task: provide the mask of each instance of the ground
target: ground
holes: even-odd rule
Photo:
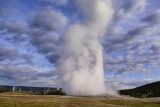
[[[10,92],[6,93],[0,93],[0,107],[160,107],[160,98],[142,98],[144,99],[125,97],[120,97],[102,96],[96,96],[82,97],[64,96],[57,96],[39,95],[33,95],[25,93],[19,92]]]

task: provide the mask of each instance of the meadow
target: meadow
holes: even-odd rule
[[[17,92],[7,92],[5,93],[0,93],[0,107],[160,107],[160,98],[133,98],[125,97],[117,98],[102,96],[96,96],[84,97],[66,96],[59,96],[41,95],[32,95],[27,93]]]

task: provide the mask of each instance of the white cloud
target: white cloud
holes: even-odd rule
[[[40,1],[44,1],[57,4],[58,5],[66,5],[68,2],[68,0],[38,0]]]
[[[68,21],[67,17],[64,16],[63,13],[59,12],[54,9],[50,7],[45,7],[47,8],[43,8],[38,11],[34,16],[31,17],[34,17],[29,19],[31,19],[30,22],[31,26],[35,28],[40,28],[44,30],[54,31],[62,29],[67,23]]]

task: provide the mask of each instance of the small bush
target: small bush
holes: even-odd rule
[[[57,91],[52,91],[46,94],[51,95],[66,95],[65,92],[64,92],[61,90],[55,90]]]

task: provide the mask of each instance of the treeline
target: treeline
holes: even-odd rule
[[[7,92],[11,91],[9,90],[2,89],[4,90],[0,90],[0,93]]]
[[[119,93],[119,94],[124,95],[128,95],[132,97],[142,98],[155,97],[160,97],[160,81],[159,81],[152,83],[137,87],[133,89],[120,90]]]

